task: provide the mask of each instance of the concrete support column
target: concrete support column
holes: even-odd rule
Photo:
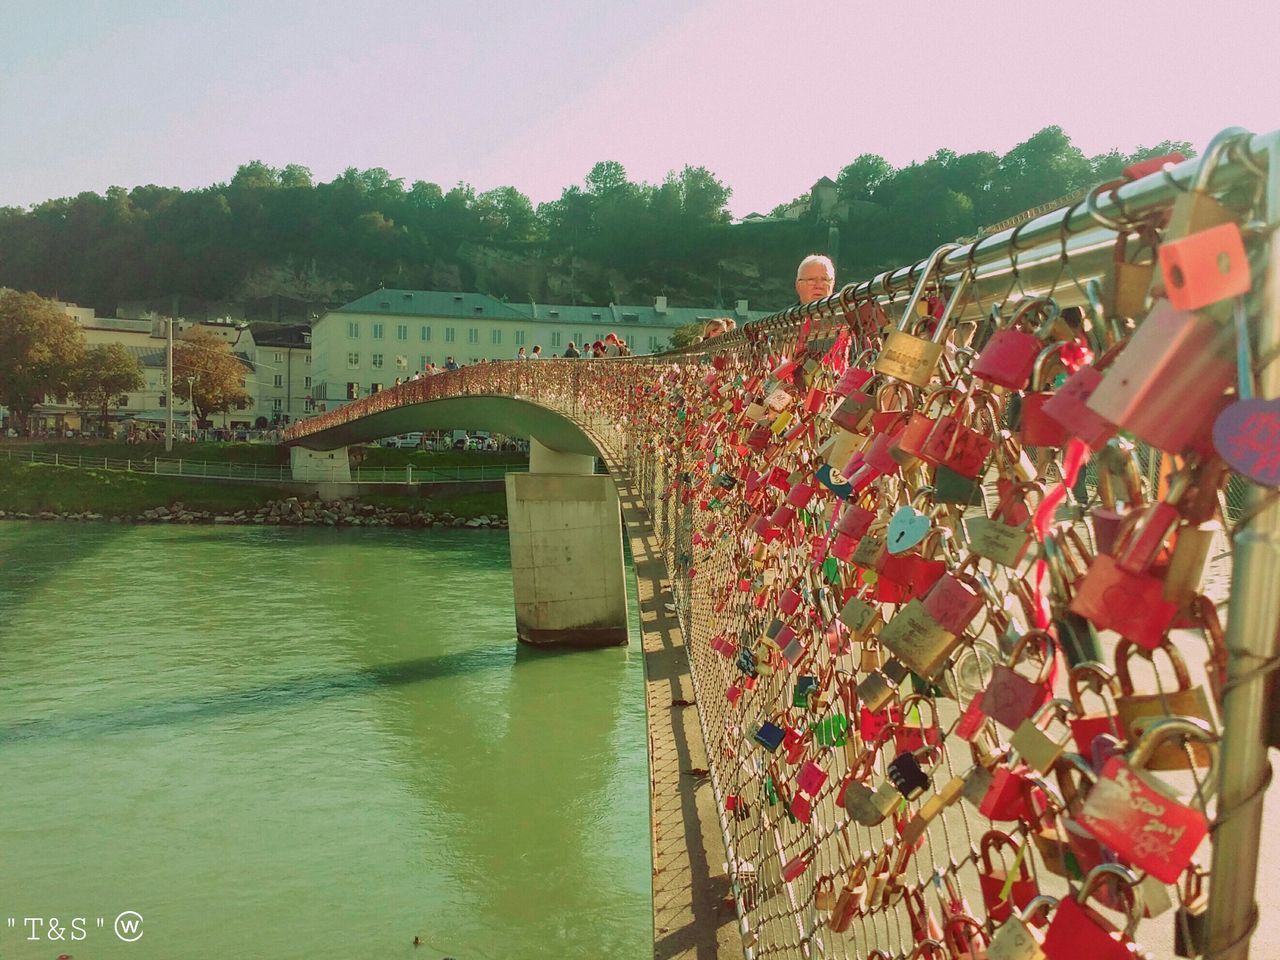
[[[323,483],[349,482],[351,478],[347,449],[345,446],[333,450],[319,451],[310,450],[299,446],[292,446],[290,450],[292,479],[296,481]]]
[[[531,440],[531,472],[507,474],[506,483],[518,639],[533,645],[588,647],[616,646],[628,643],[628,619],[618,495],[611,477],[593,475],[594,457],[555,453]],[[536,466],[578,467],[573,472],[553,473],[532,472]]]

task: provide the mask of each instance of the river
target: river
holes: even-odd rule
[[[643,665],[635,629],[631,648],[565,653],[533,651],[516,644],[506,533],[0,523],[0,959],[89,958],[454,958],[458,960],[652,956],[650,859]]]

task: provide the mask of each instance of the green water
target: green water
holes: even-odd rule
[[[637,958],[652,955],[646,740],[640,648],[557,654],[526,650],[515,643],[506,534],[0,523],[0,959],[257,957],[272,958]],[[142,939],[124,944],[112,930],[123,910],[142,915]],[[56,917],[64,938],[49,939],[47,919]],[[33,942],[28,917],[46,919]]]

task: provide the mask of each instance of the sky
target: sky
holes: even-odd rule
[[[926,158],[937,149],[1007,151],[1046,125],[1059,124],[1087,155],[1182,138],[1201,148],[1218,129],[1237,124],[1261,133],[1280,128],[1280,17],[1272,0],[1066,0],[966,0],[942,2],[835,0],[647,0],[628,4],[603,0],[366,0],[359,4],[312,0],[0,0],[0,207],[151,183],[188,189],[228,181],[242,163],[303,164],[322,182],[349,168],[385,167],[393,177],[486,189],[512,184],[538,202],[554,199],[601,160],[620,160],[633,180],[656,182],[687,164],[707,167],[734,191],[729,206],[737,217],[791,200],[862,153],[879,153],[897,167]]]

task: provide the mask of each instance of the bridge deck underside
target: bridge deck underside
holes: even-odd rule
[[[527,400],[504,396],[461,396],[402,406],[370,414],[363,418],[310,435],[298,441],[298,445],[315,450],[328,450],[372,441],[384,437],[419,431],[449,430],[488,431],[516,437],[534,437],[545,446],[560,452],[599,456],[599,451],[583,431],[569,419],[549,408]]]

